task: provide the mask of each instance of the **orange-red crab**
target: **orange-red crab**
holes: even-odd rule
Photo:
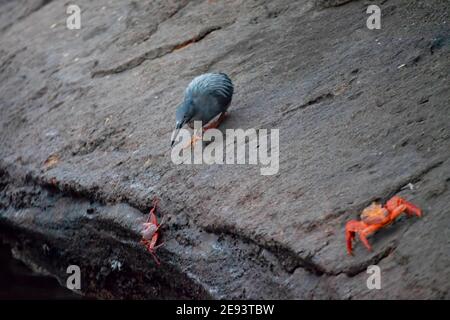
[[[395,196],[386,202],[385,206],[374,202],[368,207],[364,209],[361,215],[361,221],[353,220],[348,221],[346,225],[346,236],[347,248],[349,255],[352,255],[352,242],[355,237],[355,233],[358,233],[361,241],[366,246],[369,251],[371,251],[371,247],[367,239],[368,236],[387,225],[393,222],[401,213],[406,212],[409,216],[414,215],[421,217],[422,212],[419,208],[400,197]]]
[[[159,231],[160,226],[162,225],[163,221],[159,225],[156,217],[156,211],[158,204],[158,200],[156,197],[153,201],[153,205],[151,211],[150,209],[149,215],[147,221],[143,225],[142,238],[140,242],[144,245],[153,257],[158,266],[160,262],[155,252],[157,248],[159,248],[163,243],[156,245],[160,236]]]

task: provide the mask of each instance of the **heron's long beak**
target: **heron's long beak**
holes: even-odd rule
[[[176,129],[174,131],[172,135],[171,144],[171,146],[172,148],[175,142],[176,137],[177,137],[180,130],[183,125],[183,122],[178,122],[176,125]]]

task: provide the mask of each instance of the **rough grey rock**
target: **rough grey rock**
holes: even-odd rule
[[[81,30],[66,29],[65,0],[0,2],[0,87],[0,222],[1,238],[12,245],[16,256],[37,270],[53,275],[64,285],[67,265],[76,264],[82,268],[82,295],[104,298],[327,298],[350,299],[377,298],[449,298],[450,152],[449,1],[390,0],[382,2],[382,30],[366,29],[366,1],[339,1],[334,5],[327,1],[77,1],[82,10]],[[280,128],[280,170],[276,176],[261,176],[257,166],[198,165],[175,166],[170,160],[170,137],[174,122],[174,111],[192,77],[209,71],[224,71],[232,77],[236,90],[229,117],[221,128]],[[424,209],[424,218],[404,218],[370,238],[374,251],[370,253],[357,241],[354,258],[346,255],[343,226],[375,199],[385,200],[397,193]],[[161,198],[161,214],[167,217],[162,233],[165,244],[158,252],[163,264],[158,268],[139,242],[139,229],[155,195]],[[377,263],[382,269],[382,290],[368,290],[366,268]]]

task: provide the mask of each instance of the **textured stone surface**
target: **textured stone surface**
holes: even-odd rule
[[[450,195],[450,80],[449,1],[382,0],[382,30],[366,29],[366,1],[76,1],[82,10],[81,30],[68,30],[65,26],[65,1],[1,1],[0,96],[0,223],[1,237],[13,246],[15,255],[34,268],[53,275],[64,284],[68,264],[81,265],[84,295],[97,297],[168,298],[449,298],[450,260],[450,213],[448,206]],[[233,79],[236,89],[229,116],[221,128],[280,128],[280,170],[276,176],[260,176],[258,166],[213,165],[177,166],[170,161],[170,137],[174,124],[174,110],[181,100],[184,88],[194,76],[209,71],[224,71]],[[374,251],[370,253],[357,241],[354,258],[346,255],[343,226],[373,200],[385,200],[397,193],[425,209],[424,218],[404,218],[370,238]],[[163,263],[159,269],[139,243],[139,228],[154,196],[161,198],[161,214],[167,217],[163,231],[164,246],[158,251]],[[382,269],[382,290],[366,289],[366,267],[377,263]]]

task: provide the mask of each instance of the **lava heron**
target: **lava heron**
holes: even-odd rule
[[[194,78],[185,90],[184,102],[176,109],[176,129],[171,142],[172,147],[180,129],[186,124],[193,128],[193,121],[202,121],[203,131],[213,128],[217,128],[225,117],[228,108],[231,102],[234,89],[232,82],[226,74],[222,73],[206,73]],[[194,134],[191,144],[200,138]],[[214,121],[210,121],[217,117],[220,116]]]

